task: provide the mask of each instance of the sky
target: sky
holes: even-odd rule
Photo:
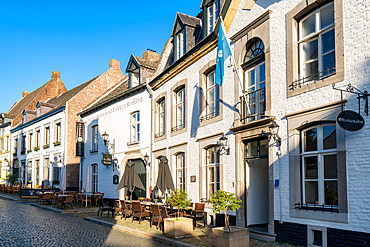
[[[151,1],[147,0],[135,1],[116,0],[104,1],[65,0],[61,1],[51,0],[47,1],[31,0],[12,1],[0,0],[0,112],[7,112],[13,104],[21,98],[23,91],[31,92],[49,81],[53,70],[60,72],[61,78],[67,89],[69,90],[95,77],[108,69],[110,59],[116,59],[121,61],[121,70],[125,70],[130,55],[133,54],[140,57],[148,48],[160,53],[170,36],[177,12],[195,16],[200,12],[201,0],[173,1]]]

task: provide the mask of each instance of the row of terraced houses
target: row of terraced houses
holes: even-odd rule
[[[0,175],[18,174],[19,183],[46,186],[58,186],[62,167],[66,167],[67,190],[80,190],[87,168],[90,176],[90,190],[104,192],[106,197],[124,199],[129,192],[125,189],[115,191],[128,161],[132,161],[146,190],[135,188],[133,197],[148,197],[160,193],[155,188],[160,158],[167,157],[175,187],[182,188],[194,202],[206,202],[206,224],[220,225],[223,221],[223,215],[213,214],[208,200],[219,189],[235,193],[242,201],[242,208],[235,212],[229,212],[232,224],[249,228],[251,237],[280,241],[303,246],[368,246],[370,242],[370,189],[368,185],[370,174],[370,150],[366,143],[370,140],[367,108],[367,93],[370,77],[368,7],[365,2],[334,0],[282,0],[278,1],[246,0],[202,0],[198,16],[176,13],[172,31],[160,54],[149,49],[139,56],[132,55],[124,69],[117,60],[111,60],[107,71],[71,90],[66,89],[58,72],[53,72],[51,80],[31,93],[23,92],[22,97],[8,112],[1,114],[0,137]],[[220,17],[222,17],[232,54],[224,63],[224,79],[222,85],[217,84],[215,74]],[[356,131],[346,131],[336,117],[345,110],[357,111],[364,126]],[[76,122],[83,126],[80,150],[76,153]],[[108,163],[103,154],[112,155]]]

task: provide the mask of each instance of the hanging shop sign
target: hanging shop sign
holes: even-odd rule
[[[76,146],[76,156],[84,157],[84,123],[82,122],[76,122],[76,141],[77,139]]]
[[[340,112],[337,117],[337,121],[340,126],[344,129],[348,131],[357,131],[363,128],[365,124],[365,121],[363,117],[359,114],[353,111],[347,110]]]
[[[108,166],[112,165],[112,155],[110,154],[103,154],[103,159],[102,161],[103,165]]]

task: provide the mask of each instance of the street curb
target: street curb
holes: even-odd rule
[[[40,208],[46,210],[53,211],[58,213],[62,213],[62,210],[54,208],[46,207],[48,206],[39,205],[35,203],[30,203],[29,205]]]
[[[14,201],[21,201],[21,199],[16,199],[14,198],[1,195],[0,194],[0,198],[9,200]]]
[[[99,224],[123,231],[126,231],[134,233],[134,234],[143,236],[166,244],[182,247],[194,247],[194,245],[187,244],[177,240],[172,239],[162,236],[158,236],[148,233],[144,232],[134,229],[107,222],[100,220],[94,219],[89,217],[85,217],[84,220],[89,221],[93,223]]]

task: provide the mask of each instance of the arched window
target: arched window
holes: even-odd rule
[[[215,193],[215,191],[220,189],[220,150],[219,146],[212,146],[206,150],[206,156],[207,154],[206,160],[207,180],[207,198],[208,200],[211,196],[211,195]]]
[[[248,46],[244,60],[243,68],[244,70],[244,92],[247,100],[246,115],[242,117],[249,122],[257,120],[264,118],[266,107],[265,84],[265,71],[264,48],[264,44],[260,39],[256,39],[250,44]]]

